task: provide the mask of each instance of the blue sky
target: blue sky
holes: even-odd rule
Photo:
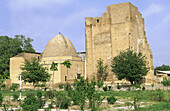
[[[170,0],[0,0],[0,35],[6,35],[11,37],[22,34],[26,36],[34,39],[33,46],[37,52],[43,52],[48,41],[58,34],[60,32],[69,39],[70,39],[78,52],[85,51],[85,17],[98,17],[102,16],[102,13],[106,12],[106,6],[119,3],[130,2],[137,7],[142,14],[145,21],[145,27],[147,39],[151,49],[153,53],[154,61],[154,66],[158,66],[163,64],[170,65]]]

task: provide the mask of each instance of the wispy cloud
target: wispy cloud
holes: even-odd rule
[[[157,4],[151,3],[144,11],[143,9],[143,13],[146,17],[147,16],[154,14],[159,13],[164,10],[164,7],[159,4]]]

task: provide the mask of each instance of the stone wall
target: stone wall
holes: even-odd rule
[[[144,20],[141,15],[137,8],[130,3],[123,3],[121,4],[111,5],[107,7],[107,13],[103,13],[103,17],[95,17],[97,18],[88,17],[85,19],[86,37],[86,46],[87,66],[86,64],[87,69],[87,73],[89,78],[96,77],[97,69],[97,62],[101,57],[104,61],[104,63],[110,65],[113,57],[114,57],[120,53],[120,52],[125,50],[130,47],[136,52],[140,52],[147,57],[148,65],[151,69],[146,77],[145,78],[150,81],[146,81],[150,83],[153,76],[153,64],[152,53],[147,42],[145,34],[144,25]],[[117,79],[112,73],[110,67],[109,71],[109,75],[107,79],[107,81],[116,81]]]

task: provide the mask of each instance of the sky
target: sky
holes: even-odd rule
[[[106,7],[110,5],[119,3],[130,2],[137,7],[139,11],[142,15],[145,21],[145,28],[146,32],[147,40],[153,53],[153,57],[154,67],[159,66],[163,64],[170,65],[170,0],[0,0],[0,36],[4,36],[6,35],[10,37],[14,37],[16,35],[24,35],[35,40],[32,43],[36,52],[43,52],[48,41],[60,33],[66,37],[71,40],[77,51],[78,52],[85,52],[85,17],[99,17],[103,15],[101,14],[106,12]]]

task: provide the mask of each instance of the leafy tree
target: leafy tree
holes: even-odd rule
[[[19,88],[19,84],[15,83],[13,83],[12,86],[11,85],[9,89],[14,91],[18,89]]]
[[[71,65],[70,61],[66,60],[68,61],[64,61],[62,64],[68,68],[70,68],[72,64]]]
[[[50,69],[52,72],[53,70],[53,90],[54,88],[54,71],[58,71],[58,63],[56,63],[52,62]]]
[[[105,98],[102,98],[100,93],[98,93],[95,89],[96,83],[95,79],[91,80],[90,84],[88,81],[88,79],[84,79],[83,77],[80,77],[80,80],[75,79],[74,83],[73,84],[73,88],[74,86],[73,90],[69,90],[71,91],[71,96],[69,96],[73,102],[74,104],[79,105],[80,109],[80,110],[84,111],[84,107],[85,107],[86,100],[89,100],[89,109],[91,109],[91,111],[96,111],[99,107],[100,104],[101,106],[102,100]]]
[[[162,82],[161,82],[163,85],[168,87],[169,85],[170,87],[170,78],[166,79],[168,78],[164,77]]]
[[[119,52],[121,53],[117,56],[113,58],[111,66],[112,68],[112,70],[119,80],[125,79],[129,81],[130,81],[131,85],[133,85],[137,83],[141,80],[142,80],[143,76],[146,76],[148,71],[149,71],[149,68],[145,65],[147,65],[147,63],[145,59],[145,56],[141,56],[143,55],[140,53],[137,54],[136,52],[133,52],[130,48],[123,52]]]
[[[35,58],[34,57],[30,63],[28,60],[25,60],[25,62],[23,66],[23,67],[20,68],[24,71],[21,73],[22,81],[23,79],[25,83],[26,82],[33,83],[34,89],[35,87],[35,83],[41,82],[45,82],[49,81],[50,77],[50,75],[43,66],[39,64],[38,60]]]
[[[103,66],[105,65],[103,65],[103,60],[100,58],[97,62],[97,78],[102,81],[105,81],[108,75],[108,70],[107,72],[108,66],[108,65]]]
[[[162,66],[158,66],[154,68],[154,73],[156,76],[156,70],[165,71],[170,71],[170,66],[169,65],[165,65],[163,64]]]
[[[29,38],[25,38],[25,36],[21,35],[17,35],[13,38],[11,38],[7,36],[0,36],[0,51],[1,49],[0,54],[0,78],[9,78],[9,71],[10,57],[12,57],[20,53],[25,51],[28,52],[35,52],[35,49],[34,51],[32,44],[31,46],[31,42],[34,40]]]
[[[37,98],[36,98],[34,93],[30,92],[26,94],[26,98],[24,99],[24,103],[23,103],[20,105],[23,109],[23,111],[38,111],[39,106],[39,102]]]
[[[66,65],[67,71],[67,76],[68,74],[68,68],[70,68],[72,64],[70,63],[71,62],[67,60],[62,63],[65,67]]]

